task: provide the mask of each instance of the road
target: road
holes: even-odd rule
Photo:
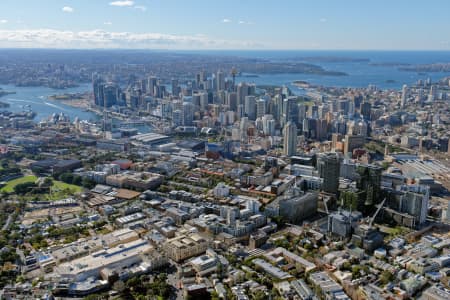
[[[5,223],[3,227],[2,226],[2,231],[4,231],[8,229],[12,220],[12,215],[10,215],[12,214],[8,215],[8,218]]]

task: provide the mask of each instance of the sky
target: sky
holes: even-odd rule
[[[111,48],[134,49],[217,49],[354,50],[450,50],[450,1],[446,0],[279,0],[0,0],[0,48]]]

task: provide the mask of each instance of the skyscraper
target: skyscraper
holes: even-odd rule
[[[283,154],[287,156],[291,156],[296,154],[297,142],[297,129],[296,124],[290,121],[284,126],[283,133],[284,138],[283,145]]]
[[[264,99],[262,98],[256,101],[256,117],[259,118],[265,115],[267,111],[267,101]]]
[[[360,104],[360,112],[363,117],[367,120],[371,120],[371,103],[369,102],[365,102],[365,101]]]
[[[435,85],[431,85],[429,95],[428,100],[432,101],[436,100],[437,96],[437,86]]]
[[[255,96],[246,96],[245,99],[244,107],[244,111],[247,116],[249,120],[255,120],[256,118],[256,101]]]
[[[178,80],[177,79],[173,79],[171,80],[172,90],[172,95],[177,96],[178,96],[179,92]]]
[[[306,112],[307,108],[303,103],[298,105],[298,116],[299,124],[302,124],[304,119],[306,118]]]
[[[263,132],[265,135],[272,136],[275,134],[275,120],[274,120],[272,115],[264,115],[262,118],[263,128]]]
[[[203,111],[207,111],[208,107],[208,93],[204,92],[201,92],[200,95],[200,110]]]
[[[216,87],[218,91],[224,90],[225,88],[225,75],[220,69],[216,74]]]
[[[405,107],[408,95],[408,87],[405,83],[402,88],[401,101],[401,107],[403,108]]]
[[[327,153],[321,153],[318,158],[317,163],[317,168],[320,176],[323,180],[322,191],[329,193],[336,194],[338,190],[339,184],[340,164],[340,160],[338,154],[334,152]]]
[[[238,103],[237,95],[236,92],[227,92],[226,95],[226,104],[229,108],[232,111],[236,112]]]
[[[238,84],[236,89],[237,95],[237,105],[243,104],[244,105],[245,98],[249,95],[249,86],[244,82],[242,82]]]
[[[297,126],[299,118],[297,101],[297,97],[295,96],[291,96],[283,100],[283,120],[284,124],[285,124],[290,121],[294,122]]]
[[[415,217],[416,224],[421,224],[425,223],[428,213],[428,207],[430,195],[430,190],[429,186],[421,185],[403,185],[400,189],[403,193],[400,197],[400,203],[399,211],[406,213]]]
[[[360,199],[364,202],[357,208],[364,213],[367,209],[363,206],[370,207],[378,203],[383,199],[380,199],[381,191],[381,180],[382,168],[378,166],[372,165],[359,165],[357,168],[357,172],[359,177],[357,181],[357,188],[363,192]]]
[[[272,100],[272,110],[271,112],[277,122],[280,122],[282,117],[283,109],[283,99],[281,95],[280,94],[276,94]]]
[[[105,104],[104,101],[104,87],[106,83],[105,82],[102,77],[101,78],[98,74],[94,73],[92,76],[92,80],[94,96],[94,104],[103,108]]]
[[[152,76],[148,78],[147,86],[147,90],[150,95],[155,96],[156,96],[155,89],[155,88],[157,85],[157,78],[153,76]]]
[[[112,83],[108,83],[103,86],[103,95],[104,107],[110,107],[116,104],[118,100],[119,93],[119,89],[117,85]]]
[[[193,123],[195,110],[195,106],[190,102],[183,102],[183,106],[182,123],[185,126],[191,126]]]

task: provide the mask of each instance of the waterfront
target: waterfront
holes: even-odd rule
[[[35,121],[40,121],[47,118],[52,115],[62,113],[70,117],[72,121],[76,116],[81,120],[97,120],[98,116],[94,113],[85,111],[83,109],[70,106],[55,100],[49,100],[48,97],[55,94],[72,93],[80,93],[92,90],[91,84],[82,84],[78,87],[61,90],[44,87],[18,87],[11,85],[0,85],[0,88],[10,91],[15,91],[17,94],[6,95],[0,98],[0,101],[7,103],[11,106],[5,110],[16,112],[20,112],[28,109],[29,108],[36,113]]]
[[[196,51],[187,53],[209,54],[231,56],[261,58],[273,61],[289,61],[293,59],[305,58],[308,62],[322,67],[327,70],[346,72],[348,76],[335,76],[308,74],[259,74],[255,77],[241,76],[236,77],[237,82],[244,81],[261,85],[287,85],[296,94],[304,94],[305,90],[292,84],[295,80],[301,80],[316,85],[343,87],[351,87],[362,88],[372,84],[383,89],[391,89],[400,90],[403,84],[412,85],[420,79],[424,80],[428,78],[435,82],[444,77],[450,76],[449,72],[433,72],[421,73],[409,71],[400,71],[397,64],[426,64],[442,62],[450,62],[450,52],[374,51],[206,51]],[[86,111],[82,108],[71,106],[56,100],[49,100],[47,96],[69,93],[81,93],[93,91],[90,83],[84,83],[78,87],[61,90],[44,87],[18,87],[11,85],[0,85],[3,90],[16,92],[16,94],[6,95],[0,98],[2,102],[8,103],[10,107],[6,109],[14,112],[19,112],[29,108],[36,113],[35,121],[39,121],[47,118],[55,113],[63,113],[69,116],[72,121],[76,117],[82,120],[99,120],[95,113]],[[335,62],[327,61],[327,58],[336,58]],[[170,92],[170,86],[166,87]]]
[[[217,54],[224,54],[267,59],[273,61],[289,61],[294,58],[305,58],[305,62],[320,66],[327,70],[345,72],[348,76],[333,76],[309,74],[266,74],[253,77],[237,76],[237,81],[244,81],[253,82],[259,85],[288,85],[295,94],[303,94],[304,91],[291,83],[296,80],[301,80],[315,85],[362,88],[372,84],[382,89],[391,89],[400,90],[404,84],[410,85],[414,84],[420,79],[425,80],[429,77],[434,83],[450,74],[449,72],[429,72],[421,73],[410,71],[402,71],[398,69],[400,64],[408,64],[412,65],[419,64],[446,63],[450,62],[450,52],[438,51],[220,51],[219,53],[211,52]],[[335,58],[336,62],[326,62],[326,58]]]

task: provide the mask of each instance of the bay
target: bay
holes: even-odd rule
[[[3,109],[14,112],[20,112],[28,109],[27,104],[36,114],[35,121],[46,120],[54,114],[58,114],[62,113],[67,116],[69,116],[72,121],[77,117],[81,120],[89,120],[91,121],[98,120],[98,116],[94,113],[85,111],[83,109],[69,106],[62,103],[56,100],[49,100],[48,97],[55,94],[74,93],[81,93],[93,90],[91,84],[81,84],[80,86],[72,88],[62,89],[53,89],[46,87],[36,86],[38,87],[19,87],[12,85],[0,85],[3,90],[16,92],[15,94],[11,94],[0,97],[0,101],[3,102],[8,103],[11,107]]]

